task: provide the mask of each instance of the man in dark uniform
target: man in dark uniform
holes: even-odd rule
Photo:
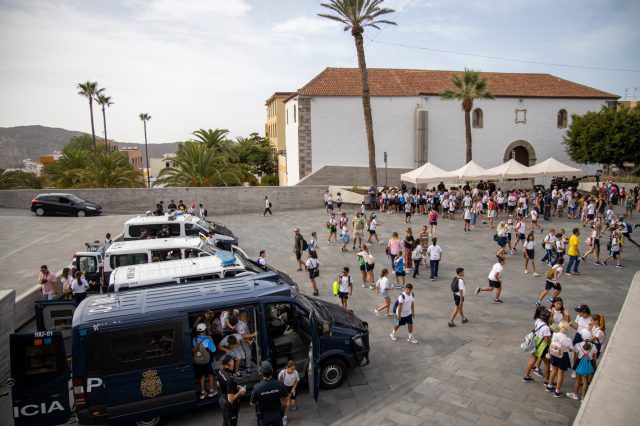
[[[258,426],[283,426],[282,415],[282,404],[281,399],[288,396],[288,392],[282,383],[272,378],[273,370],[271,365],[268,361],[264,361],[261,366],[262,381],[255,386],[252,393],[250,401],[251,405],[256,407],[258,422]]]
[[[238,419],[239,403],[238,398],[245,394],[246,390],[244,387],[237,384],[233,375],[234,369],[234,357],[228,354],[222,357],[221,362],[223,368],[218,371],[218,378],[220,394],[219,405],[222,411],[223,417],[223,426],[236,426]]]

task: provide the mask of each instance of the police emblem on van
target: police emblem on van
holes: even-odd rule
[[[143,372],[142,377],[143,375],[140,385],[140,390],[143,396],[148,398],[152,398],[158,396],[162,391],[162,382],[156,370],[150,370]]]

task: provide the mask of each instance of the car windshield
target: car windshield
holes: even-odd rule
[[[87,201],[83,199],[72,194],[71,194],[67,196],[68,199],[74,203],[83,203]]]
[[[301,293],[298,293],[299,297],[298,298],[309,310],[314,312],[317,317],[323,320],[328,321],[333,320],[330,314],[323,305],[316,300],[305,295]]]
[[[197,225],[202,228],[208,232],[210,231],[215,233],[215,227],[210,223],[204,220],[200,219],[197,221]]]

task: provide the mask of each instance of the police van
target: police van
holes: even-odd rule
[[[283,368],[290,359],[294,361],[316,400],[319,386],[331,389],[341,385],[349,369],[369,364],[369,326],[352,313],[334,304],[304,295],[282,280],[277,272],[263,270],[249,263],[247,270],[254,274],[186,283],[153,286],[104,295],[89,296],[74,311],[72,330],[72,367],[73,401],[80,424],[115,424],[119,423],[158,424],[163,417],[213,403],[212,399],[200,400],[192,360],[192,340],[195,326],[207,311],[218,313],[233,310],[245,315],[249,329],[258,333],[245,352],[239,383],[251,387],[261,379],[255,367],[265,360],[270,361],[276,370]],[[61,331],[40,331],[33,334],[11,335],[12,394],[16,426],[57,424],[70,416],[68,392],[68,369]]]
[[[127,220],[124,225],[123,237],[125,241],[140,239],[141,234],[143,229],[147,231],[150,238],[154,238],[164,226],[168,226],[172,237],[197,237],[202,234],[206,236],[209,232],[213,232],[218,242],[217,246],[230,251],[232,245],[238,245],[238,238],[225,225],[218,223],[213,223],[195,216],[178,212],[173,212],[162,216],[144,216],[140,215],[134,218]]]

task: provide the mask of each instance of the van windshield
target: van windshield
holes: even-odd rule
[[[200,219],[196,222],[197,225],[206,231],[205,234],[209,232],[214,232],[215,234],[215,226],[210,223],[204,220]]]
[[[325,321],[332,321],[332,316],[323,305],[316,300],[305,295],[301,293],[298,293],[298,300],[306,307],[311,311],[319,318]]]

